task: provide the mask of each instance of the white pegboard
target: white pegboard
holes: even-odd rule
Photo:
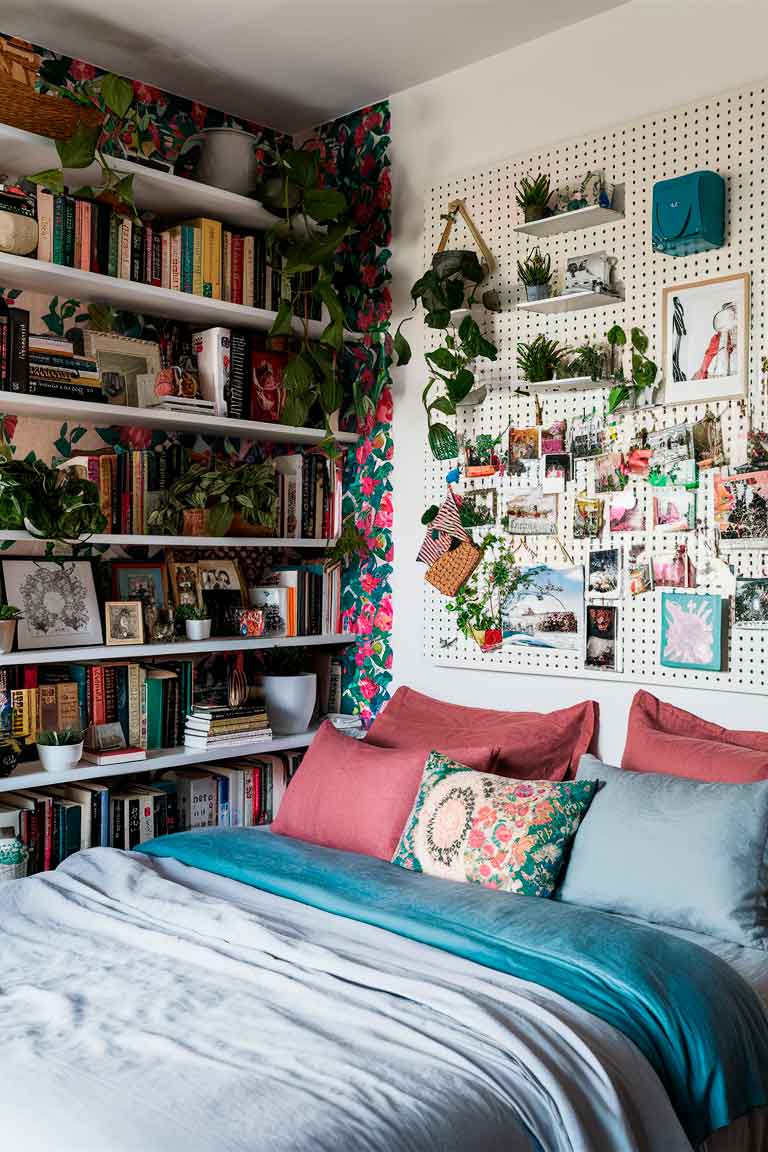
[[[663,286],[745,271],[751,276],[749,402],[715,402],[708,407],[721,416],[726,452],[743,458],[750,413],[755,428],[768,428],[765,393],[759,368],[765,350],[766,228],[766,156],[768,136],[768,85],[731,93],[458,177],[430,190],[426,197],[424,259],[427,267],[445,225],[441,217],[451,199],[462,198],[499,264],[491,286],[499,289],[503,312],[483,314],[481,324],[500,352],[496,364],[479,361],[477,379],[488,386],[488,397],[480,407],[460,411],[457,430],[472,436],[535,423],[534,398],[517,396],[516,345],[542,332],[573,348],[586,339],[601,339],[612,324],[641,327],[649,337],[651,357],[661,364],[661,303]],[[625,564],[623,594],[618,602],[621,672],[585,671],[581,654],[511,647],[488,653],[460,634],[441,594],[424,583],[424,651],[427,658],[443,666],[658,683],[768,693],[768,632],[729,628],[727,672],[676,671],[659,665],[660,590],[633,598],[627,593]],[[652,252],[650,215],[653,182],[703,168],[719,171],[727,181],[727,234],[725,247],[681,259]],[[608,307],[554,315],[515,310],[523,289],[516,283],[516,265],[534,243],[551,256],[553,267],[561,276],[567,257],[603,250],[617,258],[616,276],[623,286],[624,300]],[[587,171],[602,170],[610,183],[624,185],[625,218],[618,223],[536,239],[513,230],[521,219],[513,188],[523,175],[548,174],[553,188],[577,185]],[[705,529],[676,535],[650,532],[611,534],[607,526],[600,540],[573,540],[574,495],[587,487],[589,463],[578,461],[575,480],[559,498],[558,535],[576,564],[585,564],[590,550],[644,542],[658,554],[686,541],[694,565],[712,538],[712,472],[701,472],[696,514]],[[703,404],[656,406],[620,416],[622,449],[640,427],[659,428],[703,418],[707,406]],[[563,417],[570,422],[585,413],[604,410],[607,389],[541,397],[544,427]],[[436,461],[425,448],[425,507],[442,499],[450,463]],[[462,481],[458,491],[497,485],[499,516],[511,489],[536,486],[536,470],[524,479],[509,477]],[[739,576],[768,575],[768,550],[742,549],[726,555]],[[534,555],[528,562],[567,563],[555,538],[528,537]],[[459,220],[450,246],[473,246]],[[644,504],[653,496],[648,483],[632,480]]]

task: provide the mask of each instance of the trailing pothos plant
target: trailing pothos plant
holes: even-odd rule
[[[605,335],[610,351],[610,376],[614,383],[609,393],[608,402],[608,413],[614,412],[618,406],[655,384],[658,369],[656,364],[646,355],[649,343],[648,336],[638,327],[632,327],[630,331],[631,359],[631,373],[628,378],[624,372],[622,362],[623,351],[627,343],[627,337],[623,327],[614,324]]]
[[[46,554],[51,556],[55,543],[77,545],[89,536],[104,531],[107,522],[101,510],[98,489],[91,481],[78,477],[73,469],[53,468],[31,455],[21,461],[13,458],[10,445],[3,442],[0,446],[0,529],[11,531],[25,530],[37,538],[47,541]]]
[[[347,218],[347,200],[341,192],[323,186],[317,150],[306,148],[283,151],[264,148],[272,163],[269,175],[255,192],[263,204],[281,218],[267,234],[269,260],[272,268],[280,272],[280,304],[269,334],[273,336],[292,336],[294,316],[298,315],[301,328],[299,350],[283,371],[283,383],[287,394],[282,418],[290,425],[305,425],[313,405],[319,404],[325,419],[328,436],[322,447],[328,452],[334,446],[328,418],[340,408],[343,397],[337,362],[344,342],[344,309],[333,284],[334,255],[351,228]],[[326,307],[330,321],[315,343],[309,336],[312,300]],[[312,284],[307,277],[316,271],[317,278]]]
[[[501,642],[501,622],[502,606],[510,597],[519,596],[534,585],[536,576],[543,570],[542,566],[523,568],[517,565],[513,546],[510,540],[490,531],[479,543],[482,554],[481,559],[471,576],[452,600],[446,604],[447,610],[455,615],[458,629],[469,638],[477,638],[475,634],[498,633],[497,642]]]
[[[104,199],[127,206],[135,216],[133,192],[133,175],[123,173],[111,167],[106,156],[98,146],[104,124],[91,125],[79,120],[72,136],[65,140],[56,140],[55,144],[61,166],[44,170],[28,176],[29,180],[43,186],[53,193],[64,193],[64,169],[85,169],[97,161],[101,170],[101,178],[98,186],[86,185],[72,191],[80,199]],[[132,85],[126,79],[109,73],[74,83],[71,87],[46,81],[46,88],[69,100],[89,108],[98,107],[104,114],[115,117],[115,131],[119,134],[133,104],[134,96]]]

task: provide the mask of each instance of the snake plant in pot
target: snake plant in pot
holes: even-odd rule
[[[56,772],[75,767],[78,763],[83,753],[84,733],[79,730],[68,728],[59,730],[46,730],[38,731],[36,738],[36,745],[43,769],[48,772]]]
[[[527,301],[547,299],[550,295],[552,275],[551,259],[549,255],[544,256],[537,245],[528,254],[525,261],[517,261],[518,277],[525,287]]]

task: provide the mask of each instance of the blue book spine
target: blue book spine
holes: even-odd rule
[[[181,227],[181,291],[192,293],[193,289],[194,245],[194,226],[185,223]]]

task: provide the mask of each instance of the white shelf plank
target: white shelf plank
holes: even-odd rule
[[[259,309],[91,272],[6,253],[0,253],[0,285],[51,295],[57,294],[92,302],[107,302],[116,308],[143,314],[150,314],[207,327],[219,326],[267,331],[274,321],[275,312],[265,309]],[[326,321],[310,321],[308,327],[310,339],[318,339],[326,325]],[[295,316],[292,322],[295,333],[301,334],[304,326]],[[361,338],[354,333],[345,333],[345,340],[355,341]]]
[[[24,789],[96,779],[122,776],[152,770],[159,770],[213,763],[224,759],[304,748],[310,745],[316,731],[315,727],[307,732],[209,750],[177,748],[149,751],[145,760],[104,766],[99,766],[82,761],[74,768],[58,772],[45,772],[39,762],[30,762],[19,765],[11,776],[0,778],[0,793]]]
[[[257,536],[249,537],[224,537],[155,535],[117,534],[94,534],[82,539],[81,544],[104,545],[119,545],[127,547],[147,546],[211,548],[216,547],[229,547],[310,548],[321,549],[334,545],[335,539],[298,539]],[[0,530],[0,541],[19,542],[45,542],[39,538],[25,531],[8,530]]]
[[[614,209],[594,205],[562,213],[539,220],[521,224],[514,228],[515,232],[538,237],[548,236],[612,224],[624,219],[624,212]]]
[[[315,445],[324,440],[325,430],[210,416],[185,412],[173,412],[154,407],[141,408],[95,403],[85,401],[3,392],[0,396],[0,411],[5,414],[49,419],[82,421],[102,426],[151,427],[172,431],[206,435],[236,436],[256,441]],[[356,433],[339,432],[334,435],[335,442],[352,445],[358,438]]]
[[[318,635],[289,637],[262,636],[257,638],[237,636],[222,638],[216,637],[198,641],[182,639],[170,642],[128,645],[107,645],[25,650],[0,655],[0,667],[16,665],[119,660],[141,657],[174,656],[186,656],[197,653],[229,652],[287,647],[296,647],[350,644],[356,638],[350,633],[330,633]]]
[[[152,211],[164,217],[180,220],[206,216],[235,227],[257,231],[270,229],[279,219],[254,199],[116,157],[109,157],[109,164],[115,170],[134,176],[134,199],[139,210]],[[54,142],[46,138],[0,123],[0,172],[13,177],[24,177],[59,165]],[[65,170],[65,185],[76,189],[88,185],[99,185],[101,168],[95,163],[87,169]]]
[[[594,381],[590,376],[556,379],[540,382],[519,381],[520,387],[531,393],[542,393],[546,392],[559,393],[588,391],[607,387],[611,385],[611,381],[607,380]]]
[[[590,290],[551,297],[541,300],[520,302],[517,310],[557,314],[586,309],[603,307],[624,303],[623,298],[615,294],[602,292],[595,292]]]

